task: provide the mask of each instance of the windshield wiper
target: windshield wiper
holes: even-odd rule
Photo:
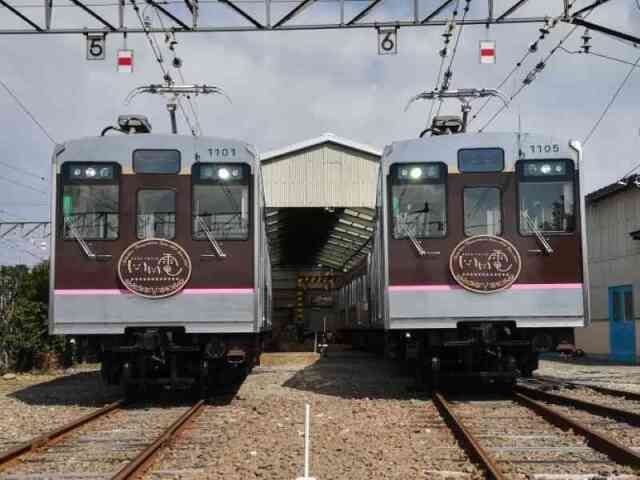
[[[212,232],[204,221],[201,216],[198,215],[196,218],[200,227],[209,241],[216,254],[220,258],[226,258],[227,254],[223,251],[219,243],[215,238]],[[214,255],[202,255],[209,257]]]
[[[409,230],[407,226],[405,225],[403,229],[409,239],[413,245],[417,252],[419,256],[425,256],[427,252],[426,251],[421,244],[416,238]]]
[[[74,224],[68,217],[64,217],[64,221],[65,225],[69,228],[69,231],[76,241],[80,246],[84,254],[89,258],[93,260],[100,261],[106,261],[111,259],[113,255],[107,254],[97,254],[93,252],[84,239],[78,232]]]
[[[526,210],[521,213],[526,221],[528,226],[533,232],[544,249],[547,255],[553,254],[555,252],[551,246],[533,221],[529,216]]]

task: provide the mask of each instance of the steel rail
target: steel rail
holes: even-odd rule
[[[175,421],[151,444],[113,476],[110,480],[125,480],[137,478],[146,472],[151,465],[152,461],[161,450],[192,421],[194,420],[201,411],[204,404],[204,400],[200,400],[186,412]]]
[[[554,425],[564,430],[571,430],[583,436],[590,447],[608,456],[618,463],[636,468],[640,468],[640,455],[609,437],[593,430],[589,427],[551,408],[544,404],[518,392],[514,392],[514,399],[523,405],[531,409]]]
[[[41,435],[0,454],[0,471],[14,460],[29,452],[46,447],[55,441],[59,440],[65,435],[94,420],[118,409],[124,405],[124,400],[119,400],[73,421],[63,426]]]
[[[587,400],[579,399],[555,393],[552,393],[537,389],[520,385],[514,386],[514,391],[521,393],[528,396],[542,401],[564,405],[587,411],[600,416],[609,416],[619,418],[632,425],[636,426],[640,426],[640,413],[630,411],[614,407],[598,404]]]
[[[508,477],[503,474],[496,462],[482,446],[473,434],[466,428],[462,422],[456,415],[450,405],[441,393],[435,392],[433,396],[434,403],[443,417],[467,452],[481,464],[488,474],[488,478],[496,480],[507,480]]]
[[[554,386],[564,386],[570,388],[586,388],[608,395],[625,398],[636,401],[640,401],[640,393],[622,390],[620,390],[584,383],[573,382],[540,375],[541,376],[536,375],[533,379],[540,381],[548,382],[554,384]]]

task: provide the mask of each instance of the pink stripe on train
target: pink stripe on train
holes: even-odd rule
[[[548,284],[514,284],[509,288],[513,290],[542,290],[565,289],[579,289],[583,288],[583,283],[550,283]],[[462,290],[463,288],[457,285],[389,285],[389,291],[397,292],[408,291],[441,291]]]
[[[124,295],[133,294],[127,290],[115,289],[54,289],[54,295],[71,296],[94,295]],[[254,294],[254,288],[220,288],[218,289],[185,289],[180,292],[180,294],[191,295],[209,295],[232,294]]]

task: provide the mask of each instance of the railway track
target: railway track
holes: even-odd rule
[[[472,460],[482,466],[488,478],[499,480],[527,479],[546,480],[583,480],[599,478],[637,479],[640,472],[640,454],[604,432],[597,430],[582,417],[582,410],[561,411],[525,394],[521,389],[509,397],[500,397],[493,399],[450,401],[440,393],[434,393],[434,403]]]
[[[0,478],[7,480],[69,478],[105,478],[113,480],[126,480],[140,477],[151,465],[156,455],[190,423],[194,420],[204,407],[204,399],[189,407],[173,407],[169,408],[153,407],[145,408],[125,405],[123,401],[116,402],[57,429],[26,442],[0,454]]]

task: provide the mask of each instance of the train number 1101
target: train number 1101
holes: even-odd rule
[[[560,149],[558,144],[538,144],[534,145],[529,145],[529,146],[531,153],[557,153],[561,150]]]

